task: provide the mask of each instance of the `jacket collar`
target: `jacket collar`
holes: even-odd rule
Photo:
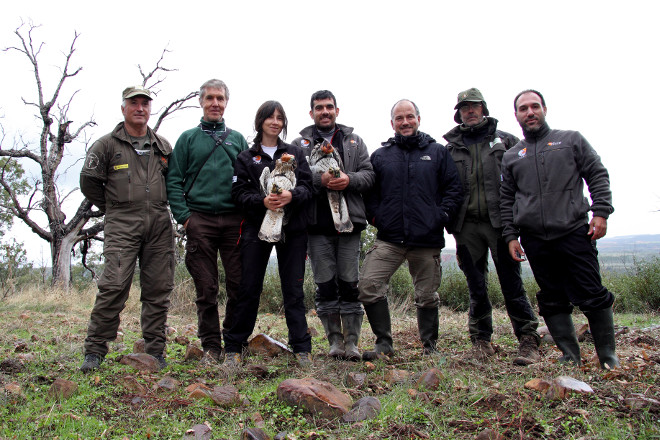
[[[313,136],[315,125],[311,125],[306,127],[299,132],[302,137],[309,140],[313,140]],[[340,124],[336,124],[335,127],[341,131],[344,136],[351,134],[354,130],[354,128]]]
[[[523,129],[523,133],[525,140],[531,142],[535,142],[540,139],[544,138],[550,131],[549,125],[545,121],[542,127],[540,127],[538,131],[530,132]]]
[[[225,129],[225,124],[224,117],[221,121],[217,122],[213,122],[205,121],[202,116],[200,120],[200,126],[203,130],[224,131]]]
[[[150,142],[157,149],[161,152],[162,155],[167,156],[171,153],[171,148],[167,148],[153,130],[149,127],[147,127],[147,135],[149,136]],[[124,123],[122,120],[115,128],[112,133],[114,137],[132,146],[132,141],[129,137],[124,127]]]
[[[464,125],[460,124],[453,128],[443,136],[446,141],[454,144],[459,146],[463,146],[463,140],[462,135],[468,131]],[[486,125],[487,135],[492,135],[496,132],[497,128],[498,120],[492,117],[487,116],[486,119],[489,123]]]
[[[408,150],[415,148],[422,149],[432,143],[436,142],[434,138],[424,132],[418,131],[417,135],[411,136],[405,136],[398,134],[391,138],[381,144],[382,146],[387,147],[394,145],[398,146],[400,148]]]

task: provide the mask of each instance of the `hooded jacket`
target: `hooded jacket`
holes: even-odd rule
[[[485,131],[483,139],[471,150],[464,142],[464,136],[466,129],[459,124],[443,136],[448,143],[446,147],[451,155],[455,162],[462,185],[465,197],[450,228],[450,232],[460,232],[466,217],[474,217],[474,213],[468,214],[468,204],[473,209],[480,211],[481,215],[477,215],[476,220],[487,217],[493,227],[501,228],[500,205],[501,161],[505,152],[520,141],[517,137],[509,133],[497,129],[497,118],[487,117],[487,125],[482,129]],[[472,181],[471,177],[475,174],[474,165],[478,160],[477,180]],[[476,157],[472,156],[471,151],[476,152]]]
[[[304,232],[307,226],[307,217],[302,215],[311,196],[312,188],[312,180],[310,168],[304,154],[300,148],[286,143],[279,139],[277,149],[272,159],[267,153],[263,152],[260,145],[253,145],[249,150],[241,152],[237,158],[235,168],[236,181],[232,185],[231,195],[237,206],[243,210],[244,220],[250,226],[260,228],[267,209],[264,205],[264,194],[261,188],[260,178],[263,171],[267,166],[271,171],[275,168],[275,163],[285,152],[295,156],[296,166],[294,171],[296,178],[296,186],[291,190],[292,196],[291,202],[284,207],[285,213],[285,223],[282,230],[289,233],[296,232]]]
[[[382,143],[382,147],[375,151],[371,156],[371,161],[376,177],[375,185],[367,198],[367,214],[370,221],[378,230],[377,237],[384,241],[414,247],[445,247],[443,228],[450,224],[463,198],[462,188],[455,165],[446,148],[437,142],[427,134],[419,132],[414,136],[402,136],[398,134]]]
[[[592,211],[594,216],[606,218],[614,211],[608,171],[603,165],[597,153],[578,131],[552,130],[546,124],[536,133],[526,134],[524,139],[504,154],[502,162],[501,209],[504,239],[507,243],[522,234],[527,234],[546,240],[558,239],[589,222],[588,211]],[[591,206],[583,193],[586,180],[592,201]]]
[[[353,128],[339,124],[335,124],[342,134],[342,160],[345,174],[349,176],[349,184],[343,191],[351,221],[359,230],[361,225],[366,226],[367,222],[363,194],[373,186],[375,177],[369,157],[367,148],[363,140],[353,132]],[[313,177],[313,186],[314,196],[308,210],[310,227],[319,224],[317,216],[320,203],[328,204],[328,199],[325,188],[321,183],[321,175],[316,173]],[[301,137],[294,140],[292,144],[301,148],[308,159],[315,144],[315,140],[313,134],[315,126],[311,125],[300,131]],[[328,218],[327,223],[332,226],[332,219]]]

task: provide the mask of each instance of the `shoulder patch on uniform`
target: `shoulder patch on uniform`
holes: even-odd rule
[[[90,153],[87,158],[86,160],[85,167],[89,169],[96,169],[99,164],[99,160],[98,156],[94,153]]]
[[[115,165],[113,168],[114,170],[127,169],[129,168],[129,165],[127,164],[122,164],[118,165]]]

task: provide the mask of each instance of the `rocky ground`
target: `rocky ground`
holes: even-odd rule
[[[660,437],[660,317],[655,315],[617,317],[617,348],[623,367],[609,371],[598,368],[586,322],[576,314],[584,362],[582,368],[558,364],[559,353],[550,342],[542,344],[542,361],[524,368],[511,364],[517,349],[506,316],[498,310],[495,315],[495,357],[483,361],[472,356],[463,313],[441,311],[440,355],[422,356],[414,318],[404,310],[394,312],[395,357],[371,362],[338,361],[323,355],[326,348],[321,325],[312,312],[308,317],[314,342],[313,365],[302,370],[279,342],[287,339],[283,316],[260,315],[256,333],[267,335],[237,370],[227,370],[215,362],[201,363],[194,316],[170,316],[166,368],[161,371],[148,355],[141,354],[138,314],[129,308],[122,317],[122,330],[100,370],[86,376],[78,371],[89,310],[86,306],[0,304],[0,421],[0,438],[278,438],[282,439],[489,438],[656,438]],[[360,348],[370,348],[373,338],[365,319]]]

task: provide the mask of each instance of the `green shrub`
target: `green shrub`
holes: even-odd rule
[[[660,256],[644,260],[633,258],[632,266],[626,266],[626,271],[602,271],[603,284],[616,295],[615,311],[636,313],[660,310]],[[444,263],[442,282],[438,291],[441,305],[460,312],[469,310],[469,293],[464,275],[457,265]],[[194,312],[196,295],[194,285],[184,264],[179,262],[175,270],[175,288],[172,298],[172,309],[174,313]],[[277,267],[274,263],[268,268],[264,281],[259,311],[263,313],[283,313],[280,281]],[[394,304],[410,304],[414,299],[414,290],[407,263],[403,263],[393,275],[390,281],[389,299]],[[504,302],[496,272],[491,261],[489,266],[488,281],[489,294],[493,307],[504,307]],[[304,282],[305,305],[308,310],[315,308],[315,286],[311,267],[307,261]],[[533,276],[528,271],[523,274],[523,283],[531,304],[536,307],[536,294],[539,288]],[[73,281],[80,290],[90,285],[91,280],[77,265],[73,271]],[[219,303],[224,306],[226,298],[224,271],[219,261]],[[139,285],[139,270],[133,282]],[[36,271],[32,270],[31,281],[36,275]]]
[[[660,308],[660,257],[655,257],[645,260],[639,260],[634,257],[632,267],[628,267],[625,272],[603,272],[603,283],[610,291],[614,293],[616,299],[614,306],[615,311],[620,312],[642,313],[651,311],[656,313]]]

